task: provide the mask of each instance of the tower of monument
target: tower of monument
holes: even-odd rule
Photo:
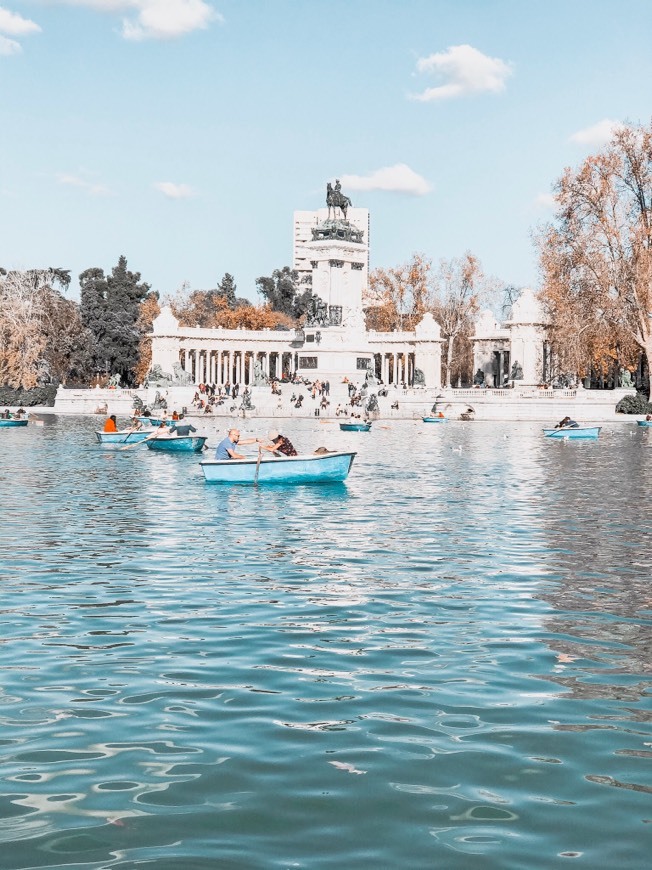
[[[310,319],[325,325],[364,329],[364,320],[362,294],[367,277],[368,245],[364,237],[364,231],[347,220],[347,212],[351,205],[351,200],[341,192],[341,186],[338,179],[334,187],[329,183],[327,187],[327,199],[328,211],[326,219],[319,221],[311,232],[313,238],[304,245],[305,255],[310,261],[312,273],[313,307]]]

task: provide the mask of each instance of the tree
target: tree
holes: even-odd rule
[[[286,266],[281,269],[274,270],[271,277],[259,277],[255,282],[260,294],[273,311],[283,314],[290,318],[297,319],[305,314],[311,293],[309,289],[301,290],[297,271]]]
[[[134,379],[137,384],[142,384],[151,366],[152,355],[150,334],[153,327],[153,321],[161,312],[158,292],[152,290],[140,304],[137,326],[140,335],[138,359],[134,371]]]
[[[0,383],[29,389],[46,380],[66,381],[69,377],[85,379],[89,370],[91,337],[82,325],[78,305],[64,297],[56,285],[65,290],[70,282],[70,272],[57,268],[9,271],[0,268]]]
[[[150,285],[140,282],[141,274],[128,271],[126,258],[122,255],[110,275],[105,278],[103,270],[96,268],[87,269],[80,276],[82,321],[93,333],[96,345],[96,368],[121,376],[123,382],[129,384],[134,382],[141,335],[138,325],[141,303],[150,291]]]
[[[434,297],[431,309],[435,319],[439,322],[446,345],[446,352],[444,364],[445,385],[450,388],[454,374],[469,382],[472,375],[472,349],[470,337],[473,330],[475,317],[479,311],[481,299],[493,288],[493,281],[484,276],[480,262],[473,254],[468,252],[462,257],[449,260],[442,259],[434,282]]]
[[[633,364],[638,354],[643,350],[649,364],[652,359],[652,122],[648,127],[629,125],[618,129],[604,150],[587,158],[577,171],[567,168],[554,187],[558,210],[554,223],[544,228],[537,237],[543,281],[541,298],[550,320],[552,336],[558,355],[568,368],[583,376],[592,365],[604,369],[616,362]]]
[[[363,293],[367,328],[382,331],[413,329],[428,308],[431,294],[430,281],[431,261],[421,254],[415,253],[410,261],[397,267],[388,269],[378,268],[369,275],[369,285]]]

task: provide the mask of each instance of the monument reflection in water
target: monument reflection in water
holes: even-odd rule
[[[57,418],[42,427],[2,432],[0,555],[3,578],[0,719],[3,747],[0,829],[3,867],[112,867],[390,867],[503,868],[577,866],[640,868],[647,862],[650,818],[650,504],[649,431],[608,425],[597,443],[550,443],[535,425],[395,423],[358,437],[305,419],[288,433],[299,450],[325,444],[359,453],[346,485],[270,489],[206,487],[194,456],[156,454],[143,448],[111,453],[93,444],[94,420]]]

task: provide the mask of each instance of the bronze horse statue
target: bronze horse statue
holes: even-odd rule
[[[327,190],[326,203],[328,207],[328,217],[330,220],[331,213],[332,208],[334,218],[338,207],[341,211],[345,220],[347,216],[347,209],[353,205],[350,198],[341,193],[339,181],[337,179],[335,190],[329,181],[327,184]]]

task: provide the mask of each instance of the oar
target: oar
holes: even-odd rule
[[[257,486],[258,484],[259,472],[262,454],[262,448],[263,447],[259,446],[258,458],[257,460],[254,479],[254,485]]]
[[[139,446],[150,440],[154,440],[158,434],[158,430],[151,435],[146,437],[146,438],[128,445],[119,448],[121,451],[128,450],[136,446]]]

